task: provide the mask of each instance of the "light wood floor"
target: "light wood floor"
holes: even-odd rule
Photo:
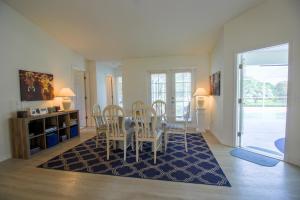
[[[82,199],[86,200],[95,199],[118,199],[141,200],[154,199],[158,200],[163,199],[220,199],[224,200],[231,199],[268,200],[281,199],[300,199],[300,168],[281,162],[275,167],[270,168],[257,165],[229,156],[230,148],[220,145],[213,136],[208,133],[204,135],[210,146],[216,158],[224,171],[232,186],[231,188],[196,184],[176,183],[172,182],[148,180],[93,174],[73,172],[60,171],[36,168],[36,166],[62,152],[78,144],[94,135],[93,131],[89,130],[85,130],[81,137],[40,153],[29,160],[21,160],[11,159],[0,163],[0,200],[14,200],[23,199],[34,200],[36,199],[41,200],[54,199],[58,200],[71,199]]]

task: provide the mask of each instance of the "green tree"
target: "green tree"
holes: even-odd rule
[[[250,78],[245,78],[244,83],[244,96],[247,98],[253,98],[255,103],[257,103],[257,98],[261,98],[263,94],[262,90],[263,84],[260,82],[254,79]]]
[[[287,81],[280,81],[282,82],[278,82],[275,87],[274,92],[275,96],[278,97],[282,97],[287,96]]]

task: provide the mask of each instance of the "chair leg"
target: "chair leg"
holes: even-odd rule
[[[96,142],[96,148],[98,148],[99,137],[99,133],[96,133],[96,139],[95,144]]]
[[[116,141],[113,141],[113,149],[116,150],[116,145],[117,147],[116,142]]]
[[[107,160],[109,160],[109,156],[110,146],[108,138],[106,141],[107,151]]]
[[[168,138],[168,134],[169,133],[165,132],[164,138],[165,136],[164,141],[165,153],[167,150]]]
[[[126,156],[127,146],[126,142],[127,144],[126,138],[124,141],[124,151],[123,149],[124,153],[124,161],[126,161]]]
[[[132,133],[131,140],[131,148],[133,152],[134,150],[134,144],[133,135]]]
[[[141,151],[143,151],[143,142],[141,142]]]
[[[186,133],[184,135],[185,149],[185,151],[188,152],[187,144],[187,140]]]
[[[154,164],[156,164],[157,151],[156,142],[153,142],[153,144],[154,150],[153,148],[154,154]]]
[[[136,148],[135,146],[136,150],[136,162],[138,162],[139,156],[139,143],[140,142],[136,141]]]

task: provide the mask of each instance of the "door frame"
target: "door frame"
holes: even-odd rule
[[[87,71],[83,69],[76,67],[73,66],[71,70],[72,70],[72,81],[74,89],[75,89],[75,73],[78,72],[82,72],[84,77],[83,76],[84,80],[84,103],[85,111],[84,115],[85,121],[85,126],[81,126],[80,128],[85,128],[89,126],[89,114],[88,116],[90,106],[89,105],[89,100],[88,102],[89,97],[89,93],[88,76],[89,78]]]
[[[111,74],[109,74],[105,76],[105,89],[106,101],[106,105],[114,105],[116,101],[115,96],[115,83],[114,76]]]
[[[237,60],[236,75],[237,76],[236,81],[237,79],[236,88],[236,98],[235,102],[236,106],[236,142],[238,147],[242,147],[242,143],[243,125],[243,117],[244,113],[243,104],[243,96],[244,98],[243,89],[243,68],[244,62],[243,57],[243,53],[239,53],[237,56]]]
[[[241,96],[240,89],[241,91],[240,84],[240,68],[239,66],[241,63],[240,55],[247,52],[277,46],[288,44],[288,83],[287,98],[286,117],[285,146],[286,147],[288,135],[288,119],[290,104],[290,97],[292,86],[291,81],[290,83],[291,78],[293,65],[292,59],[293,51],[293,47],[292,49],[293,43],[290,41],[278,41],[280,42],[276,42],[267,44],[261,46],[257,46],[256,48],[247,48],[241,51],[234,54],[235,58],[234,63],[234,96],[235,96],[234,103],[234,107],[235,111],[233,117],[233,125],[234,129],[233,136],[233,142],[234,146],[238,147],[242,147],[241,145],[241,141],[242,133],[240,134],[242,126],[240,126],[241,121],[240,120],[240,106],[239,99]],[[282,159],[286,161],[288,156],[288,153],[285,148],[284,154]]]

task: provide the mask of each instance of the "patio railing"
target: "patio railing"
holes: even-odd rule
[[[285,96],[281,97],[244,97],[244,106],[249,107],[286,107],[287,103],[287,97]]]

